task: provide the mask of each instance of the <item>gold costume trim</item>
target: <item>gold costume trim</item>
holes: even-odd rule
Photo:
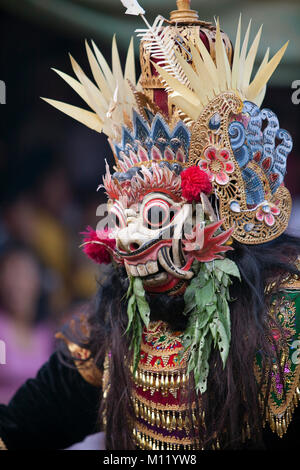
[[[149,444],[149,438],[150,438],[160,444],[173,444],[181,446],[190,446],[191,450],[195,448],[192,444],[191,439],[185,438],[179,439],[175,437],[171,436],[165,436],[149,429],[148,427],[143,425],[139,423],[135,423],[135,427],[133,429],[133,436],[138,446],[144,449],[149,449],[150,446],[147,447],[147,439]],[[145,442],[145,447],[143,447],[143,439]],[[164,447],[160,447],[160,450],[164,450]],[[139,433],[142,436],[139,440]],[[165,450],[169,450],[166,447]]]
[[[90,352],[88,349],[81,347],[77,344],[69,340],[60,332],[54,336],[58,339],[62,339],[66,344],[72,356],[75,365],[78,371],[85,381],[92,385],[96,387],[100,387],[102,383],[102,373],[95,364]]]
[[[182,412],[188,409],[188,403],[183,403],[179,405],[173,404],[163,404],[155,402],[152,401],[147,399],[142,396],[135,390],[133,392],[133,400],[137,400],[147,407],[148,407],[162,411],[175,411]],[[196,406],[195,402],[192,402],[192,407]]]
[[[3,450],[8,450],[3,440],[0,438],[0,451]]]
[[[287,289],[290,290],[300,290],[300,281],[299,276],[295,274],[290,276],[289,279],[282,284],[280,289],[283,290]]]
[[[272,374],[272,378],[270,394],[266,410],[266,415],[264,421],[264,426],[268,423],[272,431],[282,438],[287,431],[293,417],[293,412],[298,405],[300,400],[300,362],[292,373],[291,369],[287,380],[289,384],[289,389],[282,404],[278,405],[272,395],[272,390],[276,389],[276,382],[274,377],[278,369],[278,364],[274,363],[272,368],[266,371],[267,374]],[[293,326],[296,313],[296,306],[294,300],[282,299],[279,303],[274,300],[270,311],[271,315],[276,315],[281,318],[283,327],[286,333],[290,336],[293,341],[299,340],[299,335],[295,337],[295,331]],[[281,366],[283,369],[288,366],[289,370],[291,365],[289,355],[289,349],[287,348],[282,353],[280,360]],[[290,290],[295,280],[294,275],[289,275],[282,285],[283,291],[288,284]],[[259,400],[262,411],[264,408],[264,396],[267,385],[264,385]],[[255,363],[255,373],[259,382],[261,379],[261,371],[259,366]]]
[[[264,424],[268,423],[272,432],[276,433],[281,439],[287,431],[290,424],[292,420],[294,411],[299,404],[300,398],[300,388],[296,386],[296,390],[292,396],[291,400],[288,405],[285,405],[281,407],[285,411],[279,413],[277,409],[274,413],[274,408],[269,402],[266,412],[266,416]],[[260,398],[261,405],[263,406],[263,400]]]

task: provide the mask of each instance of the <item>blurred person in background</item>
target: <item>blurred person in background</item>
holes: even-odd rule
[[[48,321],[43,320],[46,313],[46,308],[43,304],[40,267],[36,258],[27,247],[19,245],[14,245],[6,249],[0,260],[0,339],[6,343],[6,352],[7,364],[1,367],[0,384],[0,401],[7,404],[15,392],[25,380],[35,375],[39,368],[47,359],[53,348],[53,330]]]

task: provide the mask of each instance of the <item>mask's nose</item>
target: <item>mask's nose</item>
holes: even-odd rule
[[[119,230],[116,241],[116,245],[118,250],[124,252],[131,253],[139,249],[143,245],[144,241],[137,231],[136,224],[129,224],[129,226],[123,229]]]
[[[143,245],[144,241],[141,233],[140,232],[140,226],[138,217],[138,213],[137,208],[133,206],[130,208],[124,210],[126,218],[127,226],[122,229],[118,231],[117,235],[116,244],[118,250],[128,253],[131,253],[137,250]]]

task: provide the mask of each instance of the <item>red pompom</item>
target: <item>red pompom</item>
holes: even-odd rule
[[[208,194],[212,192],[212,185],[207,174],[197,166],[193,166],[186,169],[181,172],[181,182],[182,196],[190,203],[194,201],[200,201],[200,196],[201,192]]]
[[[83,242],[84,242],[83,248],[83,252],[91,259],[97,263],[102,264],[100,263],[107,264],[111,263],[111,258],[110,253],[115,249],[116,243],[115,239],[109,237],[110,231],[106,229],[96,232],[91,227],[87,227],[87,231],[82,233],[84,236]]]

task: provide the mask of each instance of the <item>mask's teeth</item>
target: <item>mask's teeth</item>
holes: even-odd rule
[[[146,269],[147,267],[148,274],[156,274],[154,273],[158,272],[158,265],[157,261],[148,261],[146,264]]]
[[[193,277],[194,273],[191,271],[185,271],[174,265],[174,264],[171,259],[170,254],[170,248],[168,247],[164,247],[159,250],[158,254],[158,258],[159,262],[161,265],[165,270],[167,272],[171,274],[175,277],[181,279],[190,279]]]
[[[152,275],[158,272],[159,270],[157,261],[149,261],[145,264],[140,264],[136,265],[130,264],[129,263],[125,261],[125,265],[126,269],[128,275],[135,277],[145,277],[149,275]]]
[[[148,275],[148,272],[145,264],[138,264],[136,268],[138,272],[138,274],[140,277],[144,277]]]
[[[126,261],[124,262],[125,266],[128,276],[138,277],[139,275],[137,268],[135,265],[132,265],[128,263]]]

